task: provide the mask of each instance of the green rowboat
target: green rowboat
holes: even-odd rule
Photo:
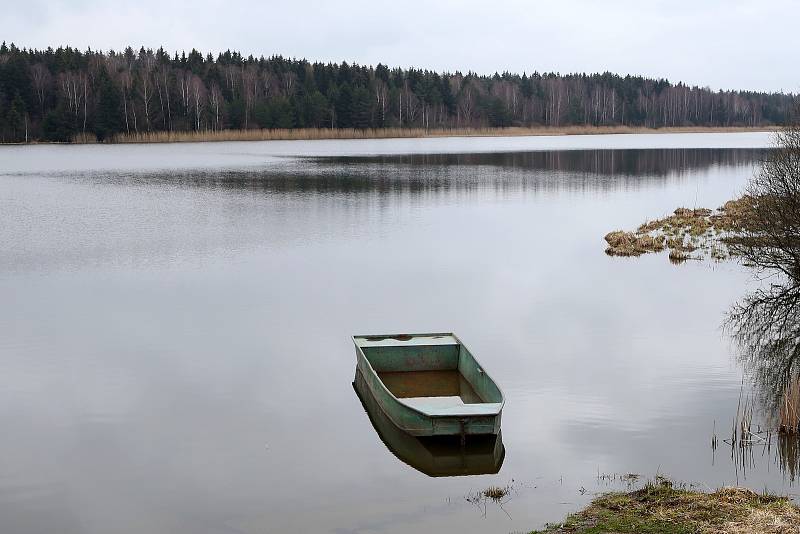
[[[368,390],[382,411],[398,428],[414,436],[429,436],[491,434],[499,434],[504,397],[500,389],[478,363],[463,343],[452,333],[425,334],[363,335],[353,337],[357,360],[357,368],[361,373]]]

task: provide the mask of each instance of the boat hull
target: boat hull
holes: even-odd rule
[[[460,362],[459,367],[463,374],[477,381],[486,380],[500,397],[500,402],[484,405],[465,405],[461,410],[451,414],[437,413],[431,414],[411,407],[393,395],[387,388],[354,337],[356,346],[357,372],[360,372],[367,390],[383,413],[399,428],[408,434],[419,437],[423,436],[474,435],[496,434],[500,432],[502,405],[502,395],[488,376],[483,371],[465,347],[459,342],[458,346]],[[426,359],[414,357],[397,358],[399,370],[415,370],[414,365],[424,365],[433,359],[445,357],[428,347],[420,346],[417,351],[426,351],[433,356]]]

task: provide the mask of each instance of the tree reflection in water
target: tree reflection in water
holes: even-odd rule
[[[741,300],[728,315],[728,326],[738,346],[746,377],[752,381],[769,429],[777,431],[777,444],[773,443],[771,434],[763,445],[769,449],[776,448],[778,465],[793,483],[800,473],[800,128],[794,127],[777,134],[777,148],[768,155],[760,171],[751,181],[747,192],[753,199],[753,215],[745,235],[734,243],[732,252],[754,269],[763,283],[761,287]],[[736,462],[743,467],[745,462]]]
[[[800,477],[800,373],[800,285],[790,282],[785,284],[772,284],[747,296],[734,307],[727,322],[737,343],[746,378],[751,381],[766,424],[766,432],[750,437],[740,431],[739,440],[729,440],[736,465],[745,473],[752,461],[753,445],[775,455],[776,463],[792,483]],[[738,415],[736,425],[743,425]]]

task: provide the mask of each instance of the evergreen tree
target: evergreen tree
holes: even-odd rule
[[[352,127],[362,129],[371,127],[372,103],[371,95],[364,87],[358,87],[352,92],[351,115]]]
[[[106,69],[102,68],[98,80],[98,91],[99,95],[98,100],[95,123],[95,132],[99,141],[104,141],[110,139],[116,134],[123,130],[122,101],[120,92],[112,81]]]
[[[12,102],[7,117],[7,121],[10,129],[13,141],[24,141],[27,133],[27,121],[25,104],[19,94],[18,92]]]
[[[336,122],[336,126],[340,128],[353,128],[353,93],[350,85],[345,84],[341,88],[338,93],[335,106]]]
[[[311,127],[324,127],[329,119],[330,112],[328,101],[323,94],[318,91],[314,91],[306,97],[304,105],[304,111],[305,125]]]
[[[490,98],[488,102],[485,105],[488,122],[491,127],[506,127],[511,126],[512,123],[509,111],[504,104],[499,98]]]
[[[257,58],[228,50],[213,57],[194,49],[189,52],[125,48],[123,52],[103,52],[62,47],[33,50],[2,43],[0,47],[0,141],[25,139],[26,126],[31,139],[68,140],[84,128],[104,140],[121,131],[142,129],[182,131],[213,124],[214,128],[243,128],[246,115],[250,124],[268,128],[324,127],[359,128],[391,126],[440,128],[521,125],[619,124],[654,127],[677,125],[764,126],[785,124],[800,98],[793,94],[740,91],[716,91],[658,79],[610,74],[498,73],[491,76],[390,68],[381,63],[374,68],[359,64],[310,62],[277,56]]]
[[[60,142],[68,142],[72,140],[77,131],[71,114],[62,105],[47,113],[43,121],[42,128],[43,138],[49,141]]]

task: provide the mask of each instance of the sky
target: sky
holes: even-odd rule
[[[405,0],[401,1],[327,0],[196,0],[178,3],[165,0],[27,0],[21,3],[4,0],[0,18],[0,40],[35,48],[64,45],[102,50],[162,46],[171,52],[195,48],[207,54],[231,49],[256,56],[277,54],[312,60],[424,68],[440,71],[509,72],[610,72],[642,75],[719,89],[744,89],[800,93],[800,29],[800,0],[745,1],[741,0],[563,0],[559,1],[515,0]]]

